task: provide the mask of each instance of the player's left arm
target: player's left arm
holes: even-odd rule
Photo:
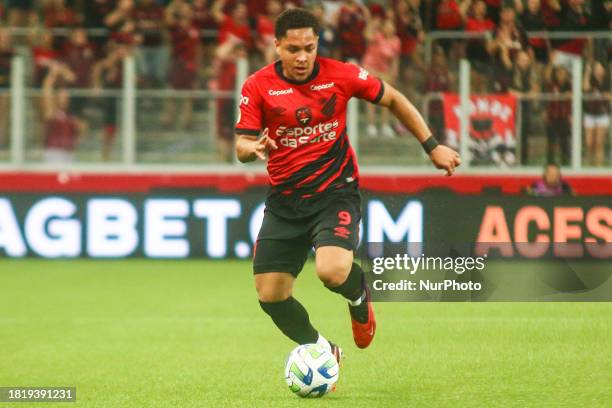
[[[438,144],[432,134],[423,117],[410,101],[401,93],[389,84],[384,81],[384,92],[378,104],[387,107],[398,119],[419,141],[423,146],[436,168],[446,170],[446,175],[451,176],[454,172],[456,167],[462,163],[459,154],[454,150],[446,146]]]

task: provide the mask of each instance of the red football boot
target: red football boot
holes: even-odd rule
[[[365,285],[366,300],[368,309],[368,321],[365,323],[361,323],[353,318],[351,315],[353,337],[356,345],[360,348],[365,348],[369,346],[374,337],[376,329],[376,322],[372,304],[369,286]]]

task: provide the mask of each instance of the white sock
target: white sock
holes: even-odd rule
[[[355,307],[355,306],[359,306],[365,298],[366,296],[365,290],[363,293],[357,300],[353,301],[348,300],[349,305]]]
[[[326,339],[319,333],[319,336],[317,340],[316,344],[321,346],[325,349],[331,353],[331,346],[328,340]]]

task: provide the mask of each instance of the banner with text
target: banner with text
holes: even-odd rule
[[[553,199],[489,194],[471,196],[457,195],[446,190],[430,190],[417,195],[391,194],[364,192],[362,209],[360,258],[376,301],[449,300],[590,300],[612,301],[612,212],[608,197],[562,197]],[[177,191],[115,195],[77,193],[67,194],[0,194],[0,258],[91,258],[100,259],[138,257],[161,259],[206,258],[211,259],[250,258],[264,214],[265,188],[253,188],[234,195],[213,190]]]

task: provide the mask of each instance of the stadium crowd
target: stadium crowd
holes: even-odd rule
[[[137,61],[138,87],[147,88],[234,90],[237,58],[248,57],[252,72],[274,59],[274,19],[284,8],[305,7],[311,9],[321,23],[319,54],[361,64],[372,73],[395,85],[417,102],[425,93],[457,90],[456,68],[458,60],[465,55],[472,64],[472,91],[479,93],[510,92],[522,95],[533,95],[543,92],[561,95],[561,99],[542,103],[527,99],[521,101],[524,111],[541,111],[547,124],[548,160],[568,164],[570,157],[571,102],[567,96],[571,89],[570,65],[574,58],[584,58],[583,89],[587,95],[601,95],[584,103],[586,160],[592,165],[602,165],[610,115],[610,39],[569,38],[551,39],[528,36],[526,31],[607,31],[611,29],[612,0],[460,0],[316,1],[246,0],[4,0],[0,6],[0,86],[7,89],[10,78],[10,62],[17,44],[28,47],[32,59],[30,86],[45,88],[47,96],[61,88],[112,89],[122,87],[122,58],[132,54]],[[404,131],[383,114],[375,115],[374,108],[368,108],[368,135],[394,136]],[[75,97],[68,110],[61,109],[62,103],[47,104],[41,110],[46,118],[80,116],[87,98]],[[431,61],[425,61],[423,47],[425,36],[434,31],[462,31],[479,35],[465,39],[446,37],[434,43]],[[186,126],[190,124],[194,104],[186,100],[179,116],[170,102],[160,120],[164,126],[177,119]],[[108,156],[115,130],[116,102],[110,101],[105,106],[106,137],[104,156]],[[219,101],[219,110],[226,113],[219,120],[219,134],[226,144],[233,139],[233,119],[224,101]],[[429,103],[429,120],[437,134],[443,134],[442,106],[438,99]],[[56,133],[75,134],[82,126],[53,123]],[[6,128],[7,96],[0,98],[0,128]],[[522,136],[527,138],[531,124],[527,117],[522,123]],[[59,149],[72,150],[71,137],[65,136],[66,144]],[[56,106],[54,113],[49,112],[49,105]]]

